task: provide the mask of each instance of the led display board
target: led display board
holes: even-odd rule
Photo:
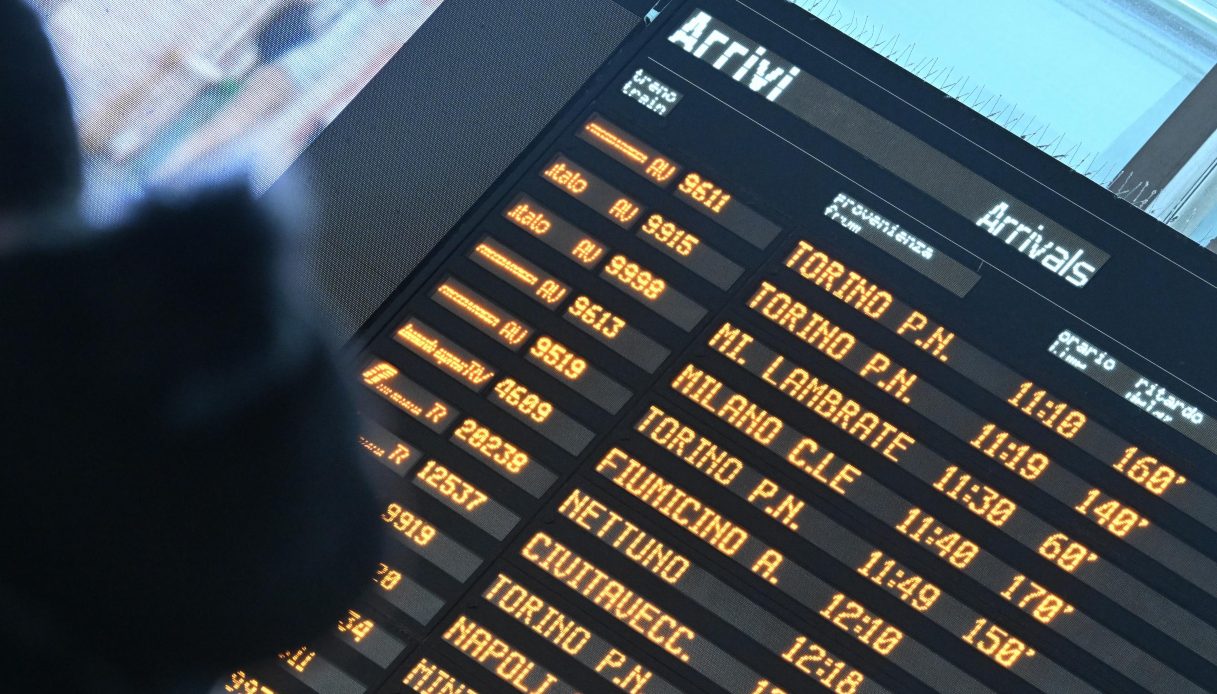
[[[731,692],[1191,692],[1217,683],[1217,401],[1216,261],[1040,152],[790,7],[750,0],[673,2],[633,36],[373,318],[352,344],[351,378],[362,386],[360,447],[385,501],[380,510],[388,555],[369,571],[369,591],[324,639],[284,653],[276,667],[238,671],[218,689],[241,692]]]

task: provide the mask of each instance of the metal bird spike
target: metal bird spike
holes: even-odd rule
[[[869,37],[873,34],[875,27],[870,23],[868,14],[864,19],[862,28],[859,32],[858,37],[858,42],[865,43],[869,41]]]

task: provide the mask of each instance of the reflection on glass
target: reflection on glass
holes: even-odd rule
[[[45,19],[71,86],[86,153],[94,216],[105,218],[114,212],[114,201],[137,198],[147,187],[188,184],[240,168],[247,169],[257,191],[267,188],[356,95],[440,4],[441,0],[237,0],[222,3],[189,0],[152,7],[137,0],[44,0],[34,3]]]
[[[1014,3],[991,0],[943,0],[931,6],[909,0],[790,0],[884,56],[1200,243],[1217,245],[1217,137],[1198,147],[1188,145],[1180,156],[1187,163],[1164,177],[1128,166],[1133,158],[1217,63],[1217,5],[1211,0],[1024,0]]]

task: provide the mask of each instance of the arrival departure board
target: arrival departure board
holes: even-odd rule
[[[1212,257],[1035,149],[787,4],[754,0],[675,1],[630,39],[367,325],[352,347],[351,376],[362,393],[360,446],[382,498],[385,559],[368,570],[368,591],[325,637],[283,654],[276,665],[235,672],[216,691],[271,692],[681,692],[747,694],[794,692],[1189,692],[1217,690],[1217,406],[1217,272]],[[523,98],[546,84],[505,85]]]

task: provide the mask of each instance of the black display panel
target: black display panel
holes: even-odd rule
[[[1217,680],[1217,455],[1213,310],[1217,309],[1215,259],[1042,153],[790,6],[737,0],[693,0],[672,3],[626,44],[365,327],[351,347],[351,377],[363,385],[361,446],[383,502],[387,557],[369,572],[369,592],[325,639],[284,654],[276,666],[239,672],[219,690],[250,692],[808,692],[1182,692],[1212,690]]]

